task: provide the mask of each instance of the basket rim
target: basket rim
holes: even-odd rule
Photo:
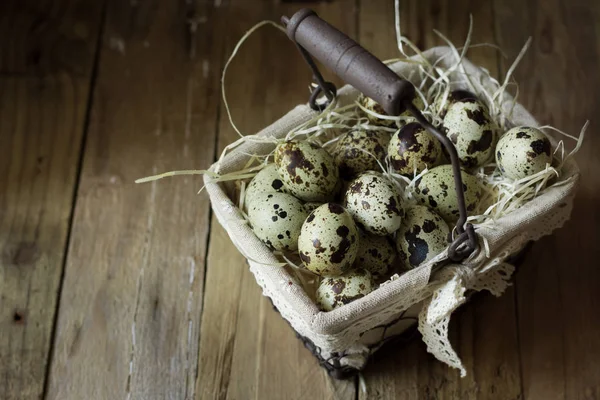
[[[282,316],[292,323],[296,331],[310,331],[317,335],[335,335],[359,321],[394,305],[397,301],[398,295],[408,289],[415,290],[415,285],[424,289],[429,283],[432,267],[436,262],[443,261],[445,253],[416,269],[402,275],[403,278],[387,283],[386,295],[382,297],[380,288],[353,302],[328,312],[321,312],[302,288],[288,287],[281,282],[296,280],[284,268],[265,265],[255,262],[259,260],[266,264],[273,264],[279,261],[271,252],[254,234],[220,184],[213,181],[210,176],[205,175],[204,180],[213,211],[237,248],[248,260],[252,268],[261,268],[268,279],[265,283],[271,291],[279,292],[278,300],[270,296],[279,310],[292,308],[294,316],[292,322],[283,311]],[[292,128],[311,119],[318,114],[304,104],[298,106],[257,134],[264,137],[284,135]],[[564,196],[557,197],[557,205],[573,192],[579,177],[579,172],[576,162],[570,158],[563,166],[563,175],[559,181],[572,186],[571,190],[564,190]],[[226,155],[223,161],[233,163],[237,159],[248,159],[240,153],[251,154],[265,144],[245,143],[239,147],[238,151]],[[517,125],[528,125],[539,126],[538,122],[520,103],[516,103],[514,109],[523,117],[512,121]],[[346,84],[338,92],[339,102],[351,101],[359,95],[359,91]],[[450,54],[450,47],[440,46],[426,50],[422,54],[430,60],[436,60],[442,55]],[[524,218],[524,207],[498,219],[499,222],[507,218]],[[529,202],[532,206],[549,196],[551,191],[559,188],[551,187],[546,192]],[[481,70],[467,59],[463,59],[463,64],[468,73]],[[244,247],[251,247],[254,254],[250,258],[240,247],[239,243],[252,243]],[[396,73],[399,67],[410,64],[401,61],[389,65]],[[483,237],[492,228],[484,227],[477,231]],[[509,104],[513,97],[504,92],[503,102]],[[216,162],[210,169],[214,171],[219,167]],[[410,273],[419,279],[411,280]],[[284,298],[288,307],[280,303]],[[221,207],[217,207],[216,203],[221,203]],[[420,57],[414,55],[412,59]]]

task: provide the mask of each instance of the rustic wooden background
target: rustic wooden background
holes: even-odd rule
[[[165,170],[206,168],[226,144],[235,138],[220,101],[220,70],[244,30],[263,19],[276,19],[307,5],[383,59],[396,56],[392,0],[275,1],[225,0],[1,0],[0,5],[0,399],[391,399],[600,399],[600,211],[600,141],[594,121],[578,158],[583,177],[571,222],[553,236],[538,242],[520,269],[513,287],[500,299],[485,294],[463,308],[453,320],[452,338],[469,371],[465,380],[429,356],[420,341],[379,354],[363,374],[364,386],[357,381],[331,381],[262,295],[242,259],[212,215],[206,194],[195,196],[202,179],[188,177],[135,186],[134,179]],[[491,48],[472,49],[470,57],[500,77],[530,34],[535,42],[517,71],[522,101],[542,121],[576,134],[587,118],[594,119],[600,113],[600,2],[593,0],[402,0],[402,20],[405,33],[423,49],[441,43],[431,30],[436,27],[457,44],[465,40],[470,12],[475,20],[474,42],[500,44],[508,59]],[[267,27],[248,41],[231,67],[227,88],[235,120],[245,133],[254,133],[306,99],[310,73],[286,36]]]

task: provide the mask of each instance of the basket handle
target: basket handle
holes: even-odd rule
[[[311,69],[318,86],[311,96],[310,104],[313,109],[323,110],[324,105],[316,104],[316,98],[321,92],[325,94],[329,104],[335,97],[335,87],[330,81],[326,83],[311,56],[313,56],[334,72],[337,76],[380,104],[388,115],[398,115],[407,110],[416,118],[418,122],[433,134],[447,150],[453,169],[459,212],[459,218],[456,224],[456,231],[458,235],[449,247],[448,256],[452,261],[461,261],[470,255],[478,246],[478,241],[472,224],[467,223],[467,212],[463,189],[460,164],[456,149],[452,143],[445,135],[432,125],[412,103],[415,93],[415,88],[410,82],[401,78],[378,59],[353,40],[320,18],[312,9],[301,9],[290,18],[282,17],[282,22],[286,28],[288,37],[295,43]]]

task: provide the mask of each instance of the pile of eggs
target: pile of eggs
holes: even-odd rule
[[[342,133],[334,148],[329,150],[307,140],[287,141],[279,144],[274,151],[274,162],[262,169],[247,186],[244,201],[249,222],[256,236],[273,250],[296,255],[306,269],[319,276],[320,282],[315,297],[320,310],[329,311],[366,295],[395,273],[401,273],[420,266],[446,250],[451,236],[451,230],[459,216],[453,172],[444,148],[432,134],[411,118],[403,118],[402,123],[378,118],[368,113],[369,124],[399,128],[393,135],[385,129],[375,130],[353,129]],[[464,194],[468,213],[473,214],[479,210],[483,192],[483,183],[471,172],[495,159],[499,172],[511,179],[518,180],[539,172],[552,162],[551,146],[547,137],[538,129],[530,127],[516,127],[503,134],[490,116],[487,107],[470,92],[459,90],[450,93],[445,102],[438,99],[430,106],[444,119],[440,127],[455,146],[460,159]],[[415,181],[411,196],[405,196],[397,183],[381,172],[383,165],[389,165],[394,172],[411,178],[427,168],[428,172]],[[371,99],[361,98],[362,106],[383,115],[381,107]],[[417,107],[424,108],[423,102],[415,101]]]

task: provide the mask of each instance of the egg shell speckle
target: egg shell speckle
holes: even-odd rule
[[[368,172],[361,175],[350,183],[345,195],[345,199],[344,203],[348,211],[356,221],[358,226],[370,233],[381,236],[388,235],[396,231],[401,224],[403,213],[400,196],[391,182],[381,174],[373,172]]]
[[[426,168],[431,168],[439,164],[442,158],[442,152],[441,143],[427,130],[418,123],[414,122],[406,125],[393,135],[388,147],[388,154],[391,166],[398,173],[405,175],[412,176],[416,170],[418,174]]]
[[[274,164],[269,164],[257,173],[247,186],[245,193],[245,201],[246,205],[250,204],[260,193],[275,193],[273,192],[288,193],[280,177]]]
[[[456,149],[462,165],[467,168],[473,168],[484,164],[492,159],[497,137],[498,126],[492,121],[486,108],[483,104],[475,101],[458,101],[450,106],[443,120],[443,129],[448,137],[454,145]]]
[[[389,237],[385,236],[377,236],[361,232],[359,243],[359,247],[355,263],[356,268],[364,269],[370,272],[375,280],[379,280],[386,275],[389,269],[394,263],[397,257],[397,252]]]
[[[402,262],[405,268],[410,269],[417,267],[441,253],[448,245],[449,228],[445,221],[438,215],[427,207],[419,205],[415,205],[407,210],[402,225],[396,235],[396,245]]]
[[[318,202],[308,202],[304,204],[305,209],[310,213],[323,204],[324,203]]]
[[[298,240],[302,225],[308,215],[308,213],[301,202],[291,195],[283,193],[259,193],[253,202],[248,205],[248,218],[257,237],[273,249],[278,250],[286,250],[295,251],[298,247]]]
[[[277,145],[275,152],[275,163],[279,174],[287,190],[301,200],[309,202],[319,201],[323,202],[333,198],[339,177],[338,169],[332,156],[324,149],[315,144],[304,141],[289,141]]]
[[[408,123],[416,121],[410,112],[406,110],[398,116],[403,118],[398,120],[388,119],[382,119],[366,112],[367,117],[371,123],[379,125],[392,127],[395,126],[401,127]],[[359,100],[360,104],[365,108],[378,114],[386,116],[388,115],[380,104],[379,104],[374,100],[366,96],[362,96]],[[423,100],[418,94],[416,94],[412,101],[416,108],[422,111],[425,107]]]
[[[415,182],[414,194],[416,199],[423,205],[430,207],[448,223],[453,223],[457,221],[459,217],[458,205],[453,172],[451,165],[441,165],[430,170]],[[483,189],[478,179],[465,171],[461,170],[463,189],[467,211],[471,215],[477,210],[479,202],[483,193]]]
[[[318,207],[307,217],[302,226],[300,235],[298,239],[298,248],[300,257],[307,269],[319,275],[328,276],[338,276],[350,269],[356,257],[359,245],[359,235],[356,225],[351,216],[342,206],[334,203],[327,203]]]
[[[521,179],[544,170],[547,164],[552,164],[552,147],[550,142],[544,133],[537,129],[532,127],[515,127],[506,132],[500,139],[496,148],[496,162],[502,174],[512,179]]]
[[[381,170],[379,163],[385,165],[386,150],[390,139],[390,133],[384,131],[364,130],[355,130],[346,133],[339,138],[334,154],[336,162],[339,167],[341,177],[345,179],[350,179],[354,177],[358,174],[368,170]]]
[[[372,291],[374,287],[372,275],[367,270],[357,270],[348,272],[338,277],[328,277],[323,279],[318,288],[316,294],[317,304],[320,309],[324,311],[329,311],[363,297]]]
[[[446,99],[442,106],[443,94],[438,95],[433,102],[432,107],[433,111],[437,113],[440,118],[444,118],[446,114],[449,107],[455,103],[459,101],[466,102],[479,102],[477,96],[473,93],[467,90],[457,89],[458,90],[451,91],[446,98]]]

